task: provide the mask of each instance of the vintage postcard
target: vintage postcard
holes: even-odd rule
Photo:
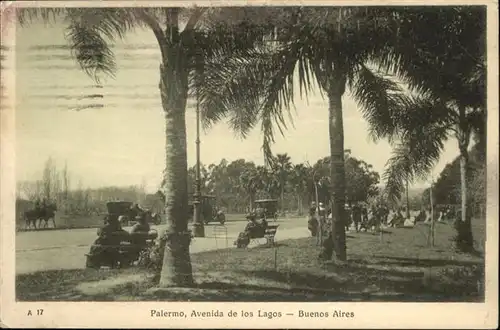
[[[494,328],[498,327],[498,3],[491,1],[354,1],[255,1],[14,1],[1,3],[1,71],[0,318],[1,327],[188,328]]]

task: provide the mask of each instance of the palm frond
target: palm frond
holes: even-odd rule
[[[371,137],[375,140],[386,137],[390,140],[394,137],[397,132],[397,123],[394,123],[398,113],[406,106],[407,98],[399,85],[394,81],[375,73],[364,65],[360,65],[355,74],[354,81],[349,81],[349,86],[354,98],[361,107],[362,114],[369,124]]]
[[[229,120],[230,125],[234,132],[242,137],[246,137],[248,133],[258,122],[261,108],[262,76],[262,72],[265,72],[266,54],[257,50],[247,53],[241,57],[235,57],[234,54],[228,55],[223,54],[206,60],[201,66],[191,74],[190,87],[190,96],[199,99],[204,128],[208,129],[215,123],[225,118]]]
[[[112,50],[113,43],[117,39],[123,38],[127,32],[138,26],[146,26],[146,23],[138,15],[138,9],[132,8],[20,8],[17,13],[18,20],[22,26],[37,21],[41,21],[47,23],[52,23],[61,20],[67,24],[66,35],[71,50],[77,61],[82,69],[95,80],[99,82],[101,74],[113,76],[116,69],[115,59]],[[148,12],[155,13],[154,8],[148,9]]]
[[[410,134],[414,135],[423,134],[427,127],[441,127],[445,130],[452,128],[452,127],[456,121],[456,115],[453,110],[441,101],[426,97],[410,97],[405,98],[404,102],[398,110],[393,113],[393,121],[396,130],[404,135]]]
[[[72,21],[84,25],[87,29],[95,31],[104,37],[108,38],[112,43],[116,38],[120,39],[124,37],[126,33],[138,26],[143,25],[142,21],[137,17],[137,10],[133,8],[80,8],[68,12],[68,18]]]
[[[116,69],[115,57],[108,42],[97,32],[81,24],[73,23],[67,29],[66,36],[69,42],[73,54],[81,68],[85,72],[90,76],[98,83],[100,82],[100,75],[103,73],[113,77],[115,73]]]
[[[71,9],[65,8],[47,8],[26,7],[22,8],[16,8],[16,18],[21,26],[25,26],[31,24],[35,22],[43,22],[49,24],[64,20],[66,13]]]
[[[417,179],[425,178],[438,160],[455,122],[454,113],[442,102],[422,97],[413,97],[407,99],[404,106],[396,114],[394,121],[400,140],[393,149],[393,154],[386,164],[386,169],[383,176],[386,183],[385,192],[390,200],[395,201],[400,198],[406,181],[411,182]]]
[[[401,197],[404,191],[405,182],[413,180],[412,166],[409,151],[409,149],[403,145],[399,145],[393,149],[392,155],[386,163],[386,169],[383,175],[383,177],[386,183],[384,191],[388,199],[392,202],[398,201]]]
[[[439,123],[427,123],[425,126],[416,128],[414,130],[403,132],[401,140],[393,149],[393,154],[386,164],[386,168],[383,177],[386,182],[386,192],[388,197],[394,201],[400,198],[406,180],[412,182],[417,179],[424,179],[429,173],[439,159],[449,135],[449,127],[443,126]]]
[[[476,70],[478,63],[482,65],[485,52],[486,24],[486,9],[478,6],[458,7],[448,6],[435,8],[431,11],[417,11],[408,7],[393,8],[394,27],[392,36],[388,36],[386,46],[376,57],[380,67],[395,74],[413,90],[421,94],[440,98],[445,102],[452,100],[459,101],[466,106],[477,106],[485,96],[481,81],[477,80],[477,86],[470,86],[471,78]]]
[[[263,144],[263,148],[264,154],[268,162],[272,162],[272,157],[271,146],[274,141],[274,125],[282,135],[287,124],[283,113],[289,114],[289,118],[292,123],[290,109],[294,105],[293,101],[294,93],[294,75],[296,67],[298,66],[300,92],[305,94],[312,89],[312,80],[315,78],[311,63],[308,59],[301,54],[302,49],[300,44],[290,43],[276,50],[272,58],[267,66],[269,68],[266,74],[264,84],[264,90],[262,94],[262,113],[261,118],[262,122]]]

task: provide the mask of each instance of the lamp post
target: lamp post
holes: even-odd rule
[[[196,101],[196,155],[195,178],[195,189],[193,205],[194,207],[194,215],[193,213],[194,223],[193,225],[194,229],[194,237],[205,237],[205,233],[202,214],[201,209],[201,184],[200,161],[200,117],[199,100],[199,96],[197,92],[196,96],[197,100]]]
[[[409,183],[407,178],[406,181],[406,219],[410,219],[410,210],[409,193]]]
[[[433,192],[433,188],[434,180],[432,174],[431,176],[430,196],[431,217],[431,246],[434,247],[435,245],[435,220],[434,203],[433,198],[434,200]]]

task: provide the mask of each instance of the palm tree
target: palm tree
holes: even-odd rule
[[[165,143],[166,153],[163,185],[162,189],[165,196],[166,214],[168,228],[162,237],[165,249],[159,280],[160,286],[188,286],[193,284],[192,270],[189,253],[190,237],[187,220],[188,216],[187,160],[186,147],[186,105],[188,97],[195,95],[195,90],[207,75],[214,82],[218,73],[211,75],[210,70],[220,67],[219,63],[226,63],[228,70],[236,67],[230,60],[244,57],[249,49],[253,49],[256,40],[262,40],[264,34],[263,25],[256,18],[263,18],[262,13],[255,15],[256,9],[250,7],[226,8],[180,8],[176,7],[151,8],[46,8],[42,9],[26,8],[16,10],[20,24],[25,24],[38,19],[48,22],[61,21],[65,24],[68,43],[80,67],[98,82],[102,74],[113,76],[116,68],[112,45],[114,40],[137,28],[146,28],[152,31],[156,38],[161,54],[161,62],[159,66],[159,86],[165,121]],[[241,104],[253,104],[245,94],[234,92],[230,81],[218,80],[217,85],[226,96],[223,102],[217,104],[217,109],[210,109],[216,113],[228,114]],[[202,95],[205,108],[219,100],[218,96]],[[233,71],[233,75],[237,76],[241,72]]]
[[[303,214],[303,197],[307,189],[308,179],[309,172],[307,167],[303,163],[299,164],[294,164],[291,174],[291,178],[290,182],[292,183],[297,198],[297,202],[298,214],[301,215]]]
[[[387,125],[379,125],[380,120],[386,122],[398,108],[401,102],[398,95],[401,91],[396,83],[372,70],[370,64],[380,48],[386,47],[388,39],[393,38],[393,32],[384,25],[384,21],[377,18],[377,13],[385,11],[372,8],[340,8],[304,7],[288,9],[286,28],[278,27],[272,56],[259,63],[260,71],[267,77],[260,91],[262,95],[262,109],[256,119],[261,121],[263,136],[263,149],[268,158],[272,157],[271,145],[274,140],[274,124],[281,131],[287,127],[282,108],[288,111],[293,102],[294,90],[294,75],[298,73],[299,92],[305,96],[313,86],[313,79],[329,100],[328,115],[330,138],[330,173],[335,220],[341,224],[344,220],[345,189],[344,144],[342,98],[348,88],[361,107],[364,117],[370,122],[374,135],[381,134],[390,129]],[[346,261],[345,228],[340,224],[337,231],[330,235],[329,240],[334,240],[335,244],[324,244],[328,251],[324,255],[329,256],[333,254],[329,247],[334,245],[337,259]]]
[[[332,209],[335,221],[339,224],[325,242],[325,251],[321,254],[328,258],[332,253],[328,247],[333,245],[337,259],[346,260],[345,232],[344,228],[345,182],[342,98],[347,88],[357,101],[370,125],[371,135],[376,138],[395,135],[396,127],[394,117],[407,102],[398,83],[384,75],[388,72],[396,74],[413,89],[450,96],[449,90],[450,84],[461,97],[444,98],[445,102],[458,101],[458,113],[462,124],[472,118],[467,118],[464,105],[469,104],[473,108],[480,108],[485,103],[481,96],[484,92],[484,57],[467,54],[469,58],[464,63],[465,72],[475,73],[452,76],[462,68],[451,58],[453,65],[447,65],[445,57],[463,52],[462,39],[482,40],[480,36],[463,34],[461,40],[447,40],[454,31],[470,31],[463,26],[470,26],[473,31],[481,31],[481,16],[456,7],[448,7],[433,11],[416,11],[410,8],[297,8],[289,12],[289,23],[286,29],[278,29],[274,55],[265,68],[269,78],[263,89],[263,105],[260,117],[264,138],[263,149],[270,158],[270,146],[274,139],[273,123],[281,130],[287,126],[281,108],[289,109],[293,101],[294,74],[298,72],[299,92],[306,95],[314,80],[329,100],[330,151],[330,180],[333,188]],[[467,131],[460,129],[461,150],[470,136]],[[445,28],[436,33],[428,30],[442,23]],[[415,47],[413,37],[416,33],[420,45],[428,47]],[[463,82],[471,83],[472,88],[464,88]],[[431,47],[444,41],[439,47]],[[377,65],[382,72],[374,70]],[[434,38],[428,38],[429,32]]]
[[[248,168],[244,170],[239,179],[242,187],[248,197],[250,210],[254,210],[254,200],[255,202],[257,192],[262,189],[263,185],[262,179],[259,175],[256,168],[252,167],[253,168]]]
[[[399,115],[393,118],[398,128],[394,131],[400,142],[396,144],[393,157],[389,160],[386,175],[388,193],[393,198],[399,198],[404,181],[409,181],[426,176],[439,158],[444,143],[451,135],[456,137],[460,152],[461,190],[461,223],[458,227],[458,236],[462,238],[461,250],[472,250],[473,240],[467,198],[467,175],[469,164],[469,147],[471,136],[475,135],[481,144],[485,145],[486,111],[485,19],[486,13],[484,8],[447,7],[426,14],[406,12],[400,15],[402,22],[400,31],[401,39],[393,48],[397,55],[397,67],[388,63],[381,63],[385,67],[391,69],[419,95],[410,99],[405,105]],[[438,31],[428,34],[432,26],[442,26]],[[411,50],[407,39],[412,34]]]
[[[280,191],[281,207],[283,211],[285,207],[284,200],[285,190],[288,178],[289,178],[292,167],[291,159],[288,154],[284,153],[285,154],[278,154],[273,158],[272,163],[272,170],[276,176]]]
[[[404,117],[401,121],[401,139],[394,149],[392,158],[388,161],[385,176],[387,183],[386,187],[388,195],[393,199],[399,199],[406,181],[411,181],[424,178],[428,175],[438,160],[443,149],[445,141],[451,136],[455,135],[460,144],[465,143],[462,139],[464,134],[469,134],[474,131],[480,131],[485,123],[485,118],[472,120],[471,116],[484,116],[483,111],[473,112],[463,122],[454,107],[446,107],[442,102],[418,99],[404,107]],[[467,194],[466,178],[469,165],[469,155],[468,146],[470,138],[467,138],[466,145],[460,147],[461,196],[462,204],[461,216],[463,224],[466,228],[459,227],[459,235],[463,237],[463,243],[462,250],[470,250],[473,243],[470,220],[470,214],[466,214],[465,219],[463,212],[470,212],[467,208]]]

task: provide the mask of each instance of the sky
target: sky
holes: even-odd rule
[[[50,27],[39,23],[16,29],[16,177],[19,182],[41,179],[44,162],[51,156],[61,168],[66,163],[74,181],[81,181],[84,186],[93,188],[112,185],[123,186],[144,184],[149,192],[156,190],[161,180],[165,154],[164,122],[158,88],[159,70],[159,52],[152,32],[139,30],[115,44],[118,70],[115,78],[103,81],[102,88],[96,88],[92,79],[78,69],[69,50],[62,47],[66,44],[63,26]],[[328,121],[328,105],[317,89],[306,99],[296,95],[293,122],[283,136],[277,135],[273,149],[274,153],[288,153],[294,163],[308,161],[312,164],[329,154]],[[219,162],[224,158],[229,161],[241,158],[263,165],[262,137],[259,126],[244,140],[235,137],[227,124],[222,122],[201,135],[201,161],[206,164]],[[360,110],[347,91],[343,98],[344,116],[345,148],[351,150],[353,156],[364,160],[382,175],[392,147],[386,141],[372,142],[368,134],[368,125],[362,117]],[[186,115],[188,155],[188,165],[193,165],[195,161],[195,112],[191,103]],[[446,144],[440,160],[433,169],[436,176],[458,154],[457,143],[452,137]],[[92,104],[104,104],[101,108],[74,110]],[[426,186],[427,182],[417,182],[414,187]],[[102,99],[95,99],[94,94],[104,95]]]

